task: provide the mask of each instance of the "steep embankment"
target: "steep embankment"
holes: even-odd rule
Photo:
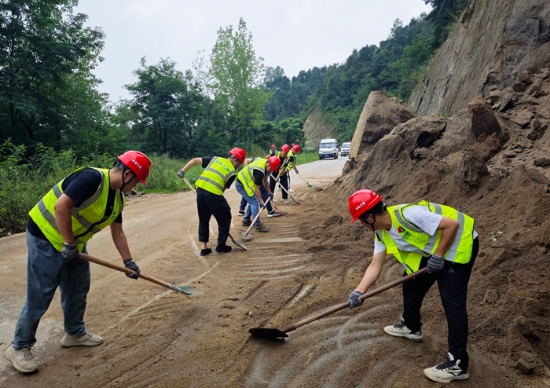
[[[430,115],[438,113],[452,115],[465,107],[466,103],[476,96],[487,98],[491,90],[500,90],[513,85],[520,76],[535,72],[544,64],[550,62],[550,3],[546,0],[473,0],[456,25],[453,32],[439,51],[428,72],[411,95],[411,107],[421,115]]]

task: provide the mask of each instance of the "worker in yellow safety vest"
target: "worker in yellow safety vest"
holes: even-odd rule
[[[260,207],[266,207],[262,198],[261,191],[261,184],[265,187],[271,200],[273,199],[273,194],[268,185],[267,178],[273,171],[277,171],[280,166],[280,158],[273,156],[267,159],[263,158],[256,158],[249,164],[244,167],[237,175],[236,190],[239,192],[249,205],[246,209],[242,222],[242,226],[249,226],[260,210]],[[255,222],[255,230],[259,232],[266,232],[270,230],[270,227],[264,225],[258,216]]]
[[[38,363],[34,348],[39,321],[48,308],[58,287],[61,291],[61,303],[63,311],[65,336],[60,340],[63,347],[100,345],[103,341],[101,336],[87,332],[84,322],[87,295],[90,288],[90,273],[89,262],[79,257],[80,252],[87,253],[86,244],[97,232],[109,226],[114,244],[123,260],[125,267],[135,272],[126,276],[136,280],[140,274],[140,269],[132,258],[122,226],[122,213],[125,203],[125,195],[141,181],[145,185],[150,169],[151,163],[148,157],[139,151],[129,151],[119,155],[112,169],[88,168],[78,169],[55,185],[30,211],[27,226],[28,265],[27,278],[27,297],[17,323],[12,344],[6,351],[5,356],[19,372],[30,373],[38,370]]]
[[[279,180],[279,184],[284,187],[285,190],[281,190],[282,194],[283,201],[285,204],[289,204],[288,197],[289,184],[288,179],[287,168],[290,162],[291,157],[294,158],[291,153],[289,144],[285,144],[281,147],[281,151],[277,152],[277,156],[280,160],[280,166],[277,171],[273,171],[270,177],[270,188],[271,192],[275,192],[275,190],[277,179]]]
[[[424,370],[424,374],[432,380],[445,383],[454,380],[464,380],[469,377],[468,370],[469,357],[466,349],[468,334],[468,320],[466,306],[468,284],[479,247],[478,236],[475,230],[473,218],[451,207],[425,201],[414,203],[387,207],[379,194],[367,189],[357,191],[349,197],[349,210],[352,216],[352,223],[358,220],[368,229],[375,233],[373,258],[358,286],[348,297],[350,308],[359,307],[363,302],[360,298],[380,276],[384,260],[387,254],[393,255],[405,268],[404,276],[427,266],[428,273],[420,275],[408,282],[403,283],[403,293],[404,307],[400,320],[394,326],[385,326],[384,331],[389,335],[420,341],[423,337],[420,310],[424,297],[436,280],[448,323],[448,350],[445,361],[435,366]]]
[[[191,159],[178,173],[179,178],[183,178],[186,172],[194,165],[201,164],[205,169],[196,182],[196,196],[199,219],[198,237],[201,244],[200,256],[205,256],[211,253],[212,249],[208,247],[209,237],[209,224],[212,214],[218,223],[218,236],[216,252],[221,253],[226,253],[231,251],[232,247],[226,244],[229,235],[231,222],[231,209],[227,201],[223,195],[226,189],[230,188],[236,176],[236,170],[244,161],[246,157],[246,151],[238,146],[229,151],[229,158],[217,157],[199,157]]]

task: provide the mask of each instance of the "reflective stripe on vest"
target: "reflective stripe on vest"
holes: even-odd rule
[[[84,243],[90,240],[93,235],[112,223],[122,211],[125,203],[125,199],[119,190],[116,191],[112,214],[104,219],[109,193],[109,169],[93,168],[101,174],[101,182],[95,193],[78,207],[71,208],[72,231],[79,250],[82,251]],[[29,214],[48,240],[58,251],[62,250],[64,241],[58,228],[55,218],[55,204],[63,193],[62,186],[65,178],[53,187],[31,210]],[[74,171],[71,175],[82,170],[82,168]]]
[[[408,243],[422,251],[426,255],[432,255],[436,250],[441,238],[441,231],[437,231],[432,237],[412,223],[405,219],[403,212],[406,207],[418,205],[425,206],[432,212],[439,215],[453,219],[459,222],[459,226],[454,241],[449,249],[444,255],[445,260],[462,264],[470,261],[473,244],[474,219],[467,215],[451,207],[425,201],[421,201],[413,204],[393,206],[388,208],[389,213],[394,227],[398,230],[402,238]],[[394,255],[399,262],[404,266],[408,273],[417,271],[423,255],[415,252],[405,252],[400,250],[386,230],[378,230],[375,235],[379,240],[383,241],[386,246],[388,254]]]
[[[216,195],[223,195],[225,187],[230,178],[236,175],[235,168],[229,159],[218,157],[214,157],[200,176],[196,183],[196,187],[198,187]]]
[[[239,172],[237,176],[239,180],[245,189],[247,195],[251,197],[255,195],[255,185],[253,175],[253,170],[257,170],[263,173],[265,177],[266,171],[266,167],[267,159],[261,158],[256,158],[253,162],[246,166]]]

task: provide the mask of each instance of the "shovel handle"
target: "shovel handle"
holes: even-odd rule
[[[300,202],[295,199],[286,189],[283,185],[281,185],[279,181],[280,181],[280,177],[277,177],[276,180],[276,185],[277,183],[279,187],[283,189],[292,200],[298,204],[300,204]],[[272,173],[271,177],[274,178],[273,174]]]
[[[304,180],[304,181],[309,187],[313,186],[311,185],[298,173],[297,172],[298,177],[299,175],[301,179]]]
[[[91,262],[113,269],[123,272],[127,274],[135,274],[135,271],[129,269],[124,267],[118,266],[109,262],[94,257],[84,253],[80,253],[79,257],[87,261]],[[164,287],[168,288],[175,291],[182,292],[177,287],[171,284],[149,276],[140,273],[139,278],[143,279]]]
[[[268,198],[264,205],[264,207],[260,207],[260,210],[259,210],[257,215],[256,216],[252,221],[244,236],[245,238],[250,232],[250,231],[259,217],[260,215],[260,214],[267,205],[271,200],[271,198]]]
[[[369,292],[366,293],[359,297],[362,301],[387,290],[405,282],[410,280],[415,277],[423,274],[427,272],[427,267],[425,267],[416,272],[412,273]],[[286,333],[294,330],[302,326],[324,317],[347,307],[349,307],[349,302],[345,302],[334,306],[323,312],[301,321],[293,325],[290,325],[281,330],[282,332]]]
[[[184,181],[192,191],[196,194],[196,190],[195,189],[185,177],[182,178]]]

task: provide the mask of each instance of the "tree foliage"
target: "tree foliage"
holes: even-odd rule
[[[87,149],[97,149],[107,146],[103,142],[108,120],[103,108],[107,99],[94,89],[100,81],[90,72],[101,59],[99,54],[104,44],[104,35],[100,29],[83,27],[87,17],[82,14],[72,15],[72,8],[77,5],[77,0],[43,0],[38,3],[32,0],[1,1],[0,9],[0,141],[10,138],[16,143],[33,147],[40,141],[59,149],[71,147],[76,148],[81,152]]]
[[[141,68],[134,72],[138,80],[133,84],[125,86],[134,98],[118,107],[118,116],[122,122],[126,124],[130,130],[132,140],[140,150],[178,156],[193,156],[199,147],[204,149],[204,142],[209,140],[217,143],[226,144],[225,121],[223,115],[217,106],[201,93],[199,85],[188,75],[184,76],[183,72],[176,70],[176,63],[168,59],[162,59],[157,65],[147,65],[144,57],[141,61]]]
[[[237,30],[230,26],[218,29],[218,36],[210,57],[210,82],[209,87],[213,94],[215,99],[228,114],[229,123],[233,131],[231,139],[232,144],[241,144],[250,149],[261,126],[265,113],[265,105],[270,97],[268,93],[260,87],[265,71],[262,58],[256,56],[252,43],[252,33],[248,32],[245,21],[241,17]]]

